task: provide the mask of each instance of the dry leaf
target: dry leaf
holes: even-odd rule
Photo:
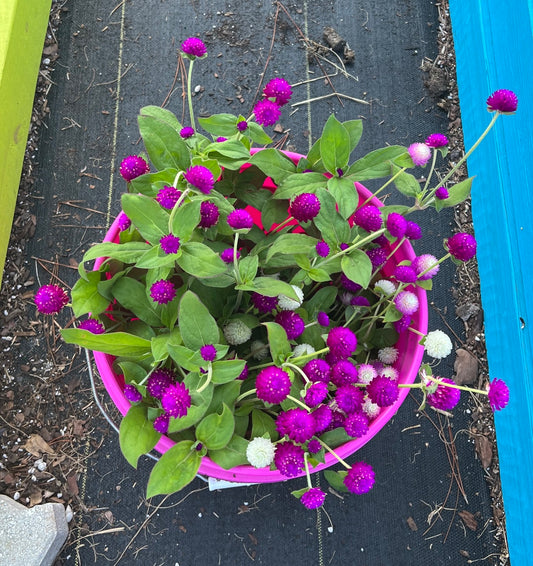
[[[418,529],[414,519],[410,516],[409,516],[406,521],[411,531],[417,531]]]
[[[480,459],[483,468],[485,469],[489,467],[492,462],[493,450],[493,446],[491,441],[485,436],[480,435],[475,437],[475,443],[476,451]]]
[[[456,359],[454,365],[455,378],[454,379],[458,385],[472,384],[476,381],[478,374],[478,361],[471,353],[463,349],[458,349],[456,352]]]
[[[38,434],[32,434],[28,439],[23,448],[28,452],[37,457],[41,457],[43,453],[51,454],[55,454],[54,450],[50,447],[48,443]]]
[[[41,490],[35,487],[36,488],[32,488],[29,494],[29,507],[32,507],[41,503],[42,501],[42,494]]]
[[[477,521],[472,513],[468,511],[465,510],[458,513],[461,518],[465,524],[466,527],[473,531],[477,531],[478,525]]]
[[[79,489],[78,487],[76,474],[70,474],[67,478],[67,483],[68,489],[71,495],[76,496],[79,494]]]

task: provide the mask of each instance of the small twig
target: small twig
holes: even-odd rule
[[[329,94],[316,97],[301,101],[291,104],[292,107],[294,107],[325,99],[329,98],[333,96],[345,98],[361,104],[369,105],[370,103],[361,99],[358,99],[338,92],[334,92]]]

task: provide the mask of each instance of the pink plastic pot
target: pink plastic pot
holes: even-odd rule
[[[243,483],[266,483],[284,481],[288,478],[276,470],[272,471],[268,468],[259,469],[246,465],[238,466],[228,470],[223,469],[207,457],[203,457],[199,471],[202,475],[228,481]],[[419,336],[412,332],[403,332],[396,345],[400,354],[395,366],[399,373],[399,383],[413,383],[416,379],[425,349],[419,343]],[[124,416],[132,405],[124,396],[124,378],[113,371],[114,357],[100,352],[93,352],[96,364],[105,387],[116,406]],[[398,400],[394,405],[384,408],[378,416],[370,423],[368,432],[364,437],[350,441],[335,449],[339,457],[344,459],[357,451],[374,437],[396,413],[408,394],[409,388],[401,388]],[[426,292],[418,287],[416,291],[421,306],[413,318],[412,327],[422,333],[427,333],[428,321],[427,299]],[[404,242],[381,270],[387,276],[391,275],[395,265],[402,261],[414,259],[415,253],[409,242]],[[119,227],[117,218],[105,236],[103,242],[118,242]],[[163,435],[155,447],[158,452],[164,453],[175,444],[171,439]],[[324,464],[320,464],[310,471],[315,472],[339,463],[333,455],[326,453]],[[359,195],[359,205],[373,194],[360,183],[354,183]],[[284,153],[296,163],[304,156],[290,152]],[[275,191],[275,185],[268,177],[263,187]],[[96,260],[94,269],[98,269],[103,261],[103,257]],[[371,204],[384,206],[377,198],[373,197]],[[260,219],[256,210],[255,219]],[[252,154],[259,150],[253,148]]]

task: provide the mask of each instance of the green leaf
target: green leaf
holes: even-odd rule
[[[182,254],[177,260],[178,265],[186,272],[196,277],[202,278],[215,277],[226,272],[227,266],[216,252],[207,246],[198,242],[187,242],[180,247]]]
[[[178,256],[177,254],[167,254],[163,252],[160,246],[154,246],[147,251],[135,264],[138,269],[156,269],[174,266],[176,260]]]
[[[197,227],[200,220],[200,216],[201,200],[195,200],[182,204],[177,210],[172,213],[171,233],[180,238],[180,243],[183,244],[189,240],[195,228]]]
[[[335,198],[337,202],[340,214],[345,218],[350,217],[354,212],[356,210],[359,198],[357,190],[352,181],[343,177],[333,177],[328,180],[327,187],[329,191]]]
[[[456,205],[462,202],[468,198],[470,194],[472,184],[474,177],[469,178],[460,182],[453,186],[448,190],[449,195],[447,199],[439,200],[435,201],[437,205],[440,205],[439,208],[444,207],[451,207]]]
[[[62,337],[65,342],[71,344],[76,344],[93,351],[103,352],[115,356],[121,356],[135,358],[146,356],[151,350],[149,340],[124,332],[115,332],[108,334],[94,334],[87,330],[70,328],[61,330]]]
[[[320,440],[321,440],[331,448],[336,448],[344,444],[349,441],[354,439],[348,435],[343,427],[339,427],[331,431],[326,432],[320,436]]]
[[[327,311],[333,304],[337,296],[338,289],[334,286],[326,286],[318,290],[310,299],[305,302],[305,307],[310,316],[314,316],[318,311]]]
[[[330,274],[329,276],[328,272],[323,269],[313,268],[312,268],[307,271],[307,274],[311,280],[318,282],[323,282],[330,281],[331,279]]]
[[[316,193],[321,203],[321,207],[318,215],[312,220],[316,227],[321,233],[323,239],[330,245],[337,245],[348,241],[350,234],[350,228],[349,224],[336,209],[336,202],[334,196],[325,189],[319,189]]]
[[[256,152],[249,160],[249,162],[256,166],[268,176],[278,185],[288,176],[296,172],[296,167],[293,162],[280,151],[272,148]]]
[[[200,376],[196,373],[189,373],[185,378],[183,382],[189,391],[191,396],[191,406],[188,408],[187,413],[184,417],[176,418],[170,418],[168,431],[169,433],[182,431],[196,424],[206,413],[213,397],[214,385],[210,384],[200,392],[196,391],[205,378]]]
[[[256,292],[266,296],[274,297],[282,294],[295,300],[299,300],[298,296],[290,284],[283,281],[268,277],[257,277],[252,282],[245,285],[239,285],[235,287],[235,289]]]
[[[184,170],[188,168],[190,162],[188,148],[176,129],[167,123],[152,116],[140,115],[138,119],[139,130],[143,139],[144,144],[150,160],[158,170],[169,168],[175,168],[179,170]]]
[[[361,138],[363,131],[363,121],[360,119],[356,120],[351,120],[343,122],[342,124],[347,131],[349,135],[350,141],[349,143],[350,153],[355,149],[359,142]]]
[[[171,333],[160,334],[155,336],[151,339],[151,349],[153,358],[156,363],[165,361],[169,357],[168,344],[170,340],[175,341],[176,344],[180,340],[179,331],[178,329],[174,329]]]
[[[120,447],[123,454],[127,461],[135,468],[137,468],[138,459],[142,455],[151,451],[157,443],[161,436],[154,428],[152,422],[147,419],[147,407],[143,405],[131,406],[129,410],[122,420],[120,425],[119,438]]]
[[[80,317],[84,314],[91,313],[95,316],[104,311],[108,306],[110,301],[98,293],[98,284],[100,283],[101,275],[99,272],[86,272],[86,278],[79,278],[71,290],[73,310],[76,317]]]
[[[219,329],[217,323],[195,293],[191,291],[186,291],[180,301],[178,317],[181,337],[185,346],[193,350],[198,350],[205,345],[214,344],[219,342]]]
[[[389,175],[392,167],[391,160],[395,159],[406,152],[405,146],[390,146],[381,149],[375,150],[369,153],[364,157],[355,162],[349,169],[347,175],[354,181],[364,181]]]
[[[137,242],[133,241],[122,244],[107,242],[94,245],[85,253],[81,263],[93,260],[100,257],[107,258],[112,258],[125,263],[134,263],[144,255],[147,251],[151,249],[150,245],[144,242]],[[87,277],[89,272],[86,272]]]
[[[130,192],[135,193],[141,193],[151,197],[155,197],[158,191],[158,185],[160,189],[163,185],[172,185],[178,172],[176,168],[168,168],[152,173],[148,173],[140,176],[134,179],[130,182]]]
[[[351,152],[350,143],[350,136],[343,124],[339,122],[332,113],[328,119],[322,132],[320,144],[320,153],[322,162],[327,171],[336,176],[338,169],[344,169],[348,163],[349,157]]]
[[[127,361],[123,361],[118,363],[118,365],[123,373],[126,384],[127,383],[135,382],[137,384],[141,382],[145,378],[147,374],[147,370],[141,365],[137,363]]]
[[[244,368],[245,364],[244,360],[235,359],[231,360],[222,360],[213,362],[212,367],[213,371],[212,378],[212,383],[217,384],[222,384],[233,381],[240,375]]]
[[[273,199],[291,199],[301,193],[314,193],[320,188],[325,188],[327,184],[327,179],[322,173],[310,172],[305,173],[296,173],[286,177],[273,194]]]
[[[201,463],[202,457],[193,447],[194,441],[185,440],[176,444],[165,453],[161,457],[153,468],[149,478],[147,489],[147,496],[148,498],[158,495],[174,493],[180,490],[191,482],[195,478]]]
[[[217,142],[208,146],[203,150],[211,156],[212,154],[219,155],[243,162],[249,161],[250,155],[249,149],[240,141],[233,139],[234,140],[227,140],[223,142]]]
[[[267,322],[263,324],[267,327],[268,340],[272,359],[275,363],[282,362],[292,350],[287,338],[287,334],[282,326],[274,322]]]
[[[182,128],[181,124],[176,117],[172,112],[164,108],[157,106],[152,105],[148,105],[140,109],[140,115],[153,117],[161,122],[163,122],[170,126],[179,133]]]
[[[236,466],[247,464],[246,452],[248,445],[248,441],[241,436],[234,434],[225,448],[218,450],[209,450],[209,458],[224,469],[230,469]]]
[[[214,137],[230,137],[238,132],[236,125],[237,123],[237,116],[227,113],[219,113],[206,118],[198,118],[199,123],[205,131],[209,132]]]
[[[340,492],[346,493],[349,491],[345,485],[343,481],[345,476],[346,476],[346,472],[339,472],[332,470],[324,470],[324,475],[326,479],[332,488]]]
[[[392,171],[393,175],[399,174],[395,177],[394,183],[399,192],[409,197],[416,197],[421,191],[420,183],[416,179],[413,175],[409,174],[404,171],[398,174],[400,170],[400,168],[393,164],[392,167]]]
[[[154,327],[162,326],[161,320],[156,310],[156,305],[148,299],[145,286],[141,282],[131,278],[123,277],[117,281],[113,288],[113,293],[118,302],[127,309],[132,311],[136,316],[148,324]]]
[[[221,415],[216,413],[207,415],[196,427],[196,437],[202,444],[206,446],[208,450],[220,450],[228,444],[233,435],[235,425],[233,413],[225,403]]]
[[[272,138],[266,134],[262,127],[254,121],[248,123],[248,127],[246,131],[246,135],[257,145],[267,145],[272,142]]]
[[[259,260],[258,256],[246,256],[238,262],[239,273],[242,281],[246,283],[253,281],[257,273],[258,268]]]
[[[121,200],[123,210],[131,220],[133,225],[138,229],[143,238],[153,244],[158,244],[160,239],[167,234],[169,215],[154,199],[143,195],[124,193]]]
[[[186,347],[169,341],[167,344],[167,350],[172,359],[181,367],[186,370],[192,372],[198,372],[200,367],[205,363],[198,350],[191,350]]]
[[[266,261],[268,262],[271,258],[277,254],[308,254],[315,249],[317,240],[316,239],[305,234],[297,233],[290,233],[279,236],[270,247],[268,251]]]
[[[351,280],[365,288],[369,285],[372,274],[372,264],[366,253],[361,250],[357,249],[351,252],[349,256],[346,255],[341,258],[341,267],[344,274]]]
[[[288,218],[288,207],[287,202],[276,200],[273,198],[269,198],[261,209],[261,222],[265,231],[269,232],[274,224],[280,224]]]
[[[235,380],[224,384],[215,385],[214,389],[212,399],[207,412],[210,414],[217,413],[223,410],[224,404],[229,407],[233,407],[237,398],[240,394],[240,390],[243,382],[239,380]]]
[[[259,409],[252,409],[252,427],[251,438],[264,437],[266,433],[274,443],[279,437],[276,426],[275,420],[265,412]]]

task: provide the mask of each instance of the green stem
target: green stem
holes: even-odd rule
[[[299,373],[304,379],[305,382],[309,384],[310,380],[302,369],[296,365],[289,362],[286,362],[282,364],[282,368],[285,367],[289,367],[293,369]]]
[[[194,130],[196,129],[195,126],[194,114],[193,110],[192,97],[191,84],[192,86],[192,72],[194,60],[190,60],[189,68],[188,72],[187,91],[188,102],[190,118],[191,125]]]
[[[178,199],[171,212],[169,216],[168,226],[169,232],[170,233],[172,233],[172,225],[176,214],[184,199],[190,190],[191,189],[187,188],[182,193]]]
[[[308,412],[312,411],[311,410],[310,408],[301,401],[290,395],[288,395],[287,398],[303,408]]]
[[[367,204],[374,198],[390,184],[402,173],[406,171],[406,167],[404,167],[399,170],[378,189],[370,196],[367,199],[361,206],[365,206]]]
[[[458,385],[456,384],[450,384],[439,379],[434,378],[431,376],[427,375],[424,377],[440,385],[472,393],[476,393],[481,394],[487,396],[488,392],[485,390],[476,389]]]
[[[197,389],[198,394],[199,393],[206,389],[210,382],[211,382],[213,371],[211,362],[209,362],[208,365],[207,378],[205,382],[201,387]]]
[[[256,389],[254,388],[242,394],[235,400],[235,404],[236,404],[248,396],[252,395],[256,393]]]
[[[342,250],[331,256],[329,256],[317,264],[317,268],[320,268],[332,260],[336,258],[349,253],[355,249],[359,248],[383,234],[386,230],[386,228],[381,228],[380,230],[373,232],[367,236],[361,239],[356,239],[356,241],[350,246],[344,250]]]
[[[307,484],[309,489],[312,489],[312,486],[310,474],[308,462],[307,460],[309,455],[307,451],[304,454],[304,463],[306,476]]]
[[[347,469],[351,469],[351,466],[344,461],[343,459],[338,456],[334,450],[333,450],[325,443],[319,438],[318,439],[318,440],[323,447],[329,452]]]

